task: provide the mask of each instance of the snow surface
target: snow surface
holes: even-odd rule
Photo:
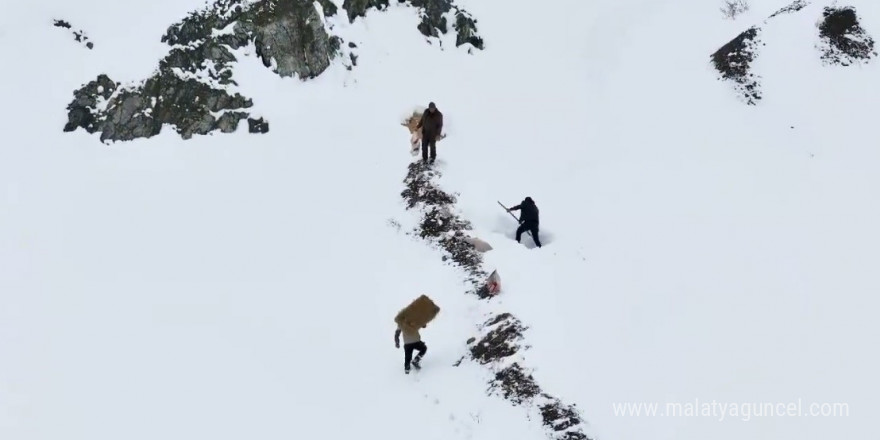
[[[358,44],[358,66],[349,72],[339,65],[309,83],[277,77],[252,56],[236,65],[235,79],[271,124],[270,133],[199,136],[184,142],[168,127],[158,137],[107,146],[85,132],[61,133],[72,91],[104,72],[118,82],[147,78],[168,48],[158,40],[167,27],[203,2],[174,0],[125,2],[36,0],[8,4],[0,21],[0,43],[4,54],[2,127],[6,137],[0,148],[0,438],[18,440],[250,438],[543,439],[543,427],[501,398],[486,396],[487,369],[473,364],[451,365],[466,354],[465,343],[489,311],[511,311],[529,327],[527,357],[543,390],[579,406],[595,437],[605,439],[870,438],[878,406],[876,296],[880,289],[880,212],[875,122],[880,94],[877,62],[848,68],[823,68],[814,47],[822,3],[773,20],[753,69],[762,76],[763,99],[757,107],[744,106],[710,68],[709,53],[786,4],[757,0],[737,21],[723,20],[715,2],[627,0],[596,2],[561,0],[544,9],[522,0],[458,0],[476,18],[487,49],[470,55],[446,36],[443,50],[427,44],[416,30],[417,10],[397,5],[349,25],[341,14],[330,20],[344,39]],[[388,226],[391,218],[410,230],[415,220],[399,199],[410,148],[400,116],[433,99],[446,116],[449,136],[437,144],[443,187],[461,193],[458,207],[494,249],[485,259],[502,277],[504,294],[489,304],[465,295],[460,271],[440,263],[438,252]],[[795,418],[638,417],[614,415],[614,402],[847,402],[849,417]],[[442,314],[422,333],[429,347],[422,373],[402,376],[402,354],[392,343],[394,313],[422,292],[438,300]],[[542,209],[542,250],[511,241],[515,225],[494,201],[512,205],[529,194]],[[55,17],[70,20],[89,34],[96,48],[87,52],[50,24]],[[880,37],[880,3],[852,0],[868,33]]]

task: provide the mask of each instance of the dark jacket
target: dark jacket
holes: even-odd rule
[[[521,210],[520,222],[529,225],[539,225],[539,212],[538,208],[534,202],[530,197],[526,197],[520,204],[510,208],[511,211],[516,210]]]
[[[440,111],[435,109],[434,111],[426,110],[423,114],[417,128],[422,128],[423,137],[430,139],[434,139],[442,132],[443,122],[443,115]]]

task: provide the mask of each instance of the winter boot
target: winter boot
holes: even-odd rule
[[[421,355],[417,355],[411,362],[413,367],[414,367],[417,369],[421,369],[420,363],[421,359]]]

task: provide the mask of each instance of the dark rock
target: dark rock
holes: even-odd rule
[[[821,58],[826,65],[837,65],[848,66],[862,61],[866,61],[877,55],[874,49],[874,41],[860,25],[856,11],[854,7],[836,8],[825,7],[823,14],[823,20],[819,26],[820,36],[823,41],[823,45],[820,49],[822,53]]]
[[[473,293],[482,297],[489,294],[484,288],[486,275],[482,268],[482,255],[467,241],[461,231],[472,229],[470,223],[453,214],[451,209],[456,201],[455,196],[447,193],[434,185],[430,180],[439,174],[421,162],[411,163],[405,181],[406,189],[400,194],[407,201],[407,209],[411,209],[419,205],[423,205],[423,216],[415,233],[421,238],[429,240],[445,251],[442,261],[449,261],[465,270],[468,274],[468,279],[474,287]]]
[[[386,9],[389,5],[389,0],[344,0],[342,8],[346,10],[350,22],[354,22],[357,17],[365,17],[367,10],[374,8],[381,11]]]
[[[476,25],[476,20],[472,18],[469,14],[461,10],[458,10],[455,15],[456,19],[454,26],[457,32],[456,42],[456,46],[460,46],[466,44],[470,44],[476,48],[482,50],[484,49],[484,45],[482,38],[478,36]]]
[[[356,44],[353,42],[349,42],[348,44],[349,48],[357,48]]]
[[[760,85],[757,80],[758,78],[750,71],[751,63],[757,56],[756,48],[758,40],[759,27],[752,27],[738,36],[711,55],[712,61],[724,80],[732,81],[738,91],[749,105],[755,105],[757,101],[761,99]]]
[[[116,90],[117,86],[107,75],[101,74],[97,78],[80,89],[74,92],[74,100],[68,106],[68,122],[64,128],[65,133],[81,128],[92,134],[100,130],[98,125],[100,114],[98,108],[98,97],[105,101],[110,98]]]
[[[444,15],[452,9],[452,0],[409,0],[410,4],[421,9],[421,21],[417,28],[424,36],[431,37],[437,37],[441,34],[446,34],[448,31],[447,21]]]
[[[420,10],[420,21],[416,28],[421,34],[427,37],[436,38],[450,31],[446,16],[452,10],[455,15],[455,22],[453,26],[456,32],[456,47],[469,43],[478,49],[483,50],[483,40],[478,34],[475,21],[466,11],[455,6],[453,0],[398,0],[398,3],[407,3]],[[348,13],[349,22],[353,22],[358,17],[364,17],[369,9],[385,10],[389,5],[389,0],[344,0],[343,7]]]
[[[316,77],[329,67],[331,60],[339,54],[343,40],[328,34],[314,4],[307,0],[262,0],[248,4],[240,0],[217,0],[208,8],[190,13],[186,18],[168,28],[161,41],[172,47],[159,64],[157,72],[139,86],[126,88],[101,105],[97,103],[94,86],[87,85],[74,93],[75,99],[68,107],[68,121],[64,129],[70,131],[80,127],[92,133],[101,131],[101,140],[128,140],[157,135],[164,124],[171,124],[184,139],[216,130],[227,133],[236,131],[239,121],[250,117],[244,110],[252,106],[251,100],[225,89],[236,84],[232,68],[237,60],[231,51],[253,43],[264,64],[282,77],[297,76],[303,79]],[[249,131],[262,133],[268,132],[268,122],[261,120],[255,125],[249,121]],[[325,14],[331,10],[332,2],[324,1]]]
[[[486,364],[500,360],[516,354],[519,350],[519,343],[523,338],[523,333],[526,329],[518,319],[508,313],[502,313],[483,325],[486,327],[496,327],[491,330],[477,343],[471,345],[470,349],[471,357],[482,364]]]
[[[72,34],[75,41],[81,43],[85,47],[89,49],[93,49],[94,45],[92,42],[88,41],[89,39],[82,30],[73,30]],[[64,20],[59,20],[57,19],[53,21],[53,26],[56,27],[70,30],[73,29],[72,25],[68,22]]]
[[[323,72],[338,53],[339,38],[327,34],[317,10],[312,2],[304,0],[262,0],[245,6],[241,0],[218,0],[213,7],[203,11],[193,12],[185,19],[169,28],[162,40],[170,45],[189,45],[195,42],[214,40],[212,49],[221,44],[238,49],[252,41],[256,47],[257,55],[262,59],[264,66],[271,68],[282,77],[298,76],[302,78],[313,78]],[[230,25],[234,26],[231,34],[213,37],[213,31],[225,29]],[[201,58],[218,62],[212,54],[206,54]],[[327,6],[322,4],[327,14]]]
[[[790,4],[782,8],[768,17],[773,18],[779,15],[784,14],[788,14],[800,11],[809,4],[806,0],[795,0]]]
[[[239,121],[247,116],[245,112],[226,111],[252,107],[251,101],[237,94],[231,95],[194,79],[182,79],[166,69],[150,78],[141,86],[122,89],[115,93],[117,86],[104,75],[74,93],[75,99],[68,107],[68,121],[64,131],[71,131],[80,126],[90,133],[101,132],[101,141],[117,141],[151,137],[160,133],[163,124],[171,124],[184,139],[190,139],[193,134],[205,134],[218,129],[224,132],[234,131]],[[98,107],[97,96],[108,100],[104,109]],[[218,119],[211,114],[223,112]]]
[[[338,39],[331,40],[313,3],[301,0],[266,0],[254,4],[247,14],[252,23],[250,27],[257,49],[257,53],[262,59],[265,66],[270,68],[273,59],[276,65],[272,70],[284,78],[297,75],[301,78],[314,78],[323,72],[337,54],[339,43]]]
[[[552,402],[540,406],[540,410],[542,415],[543,424],[549,427],[555,431],[563,431],[582,423],[582,421],[574,406],[567,406],[563,404],[559,400],[553,399],[545,395],[545,397],[550,398]]]
[[[317,0],[323,9],[323,13],[325,17],[329,17],[333,16],[337,14],[338,10],[337,6],[330,0]]]
[[[258,133],[263,134],[269,132],[269,123],[262,118],[256,119],[250,118],[248,119],[249,129],[249,133]]]
[[[516,405],[521,405],[535,398],[542,391],[531,374],[526,371],[517,363],[513,363],[512,365],[496,373],[494,380],[490,382],[489,389],[500,393],[505,399],[510,401]]]

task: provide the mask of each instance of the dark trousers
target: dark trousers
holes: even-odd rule
[[[516,231],[516,238],[517,242],[520,242],[521,236],[525,231],[529,231],[531,235],[536,246],[540,248],[542,246],[539,239],[539,229],[538,224],[532,224],[522,223]]]
[[[422,157],[424,161],[428,161],[429,157],[429,148],[430,150],[430,159],[434,160],[436,157],[436,136],[428,133],[423,134],[421,148],[422,153]]]
[[[413,342],[415,343],[404,344],[405,368],[407,370],[409,370],[412,359],[412,355],[414,350],[418,350],[418,357],[420,358],[427,352],[427,347],[423,341]]]

